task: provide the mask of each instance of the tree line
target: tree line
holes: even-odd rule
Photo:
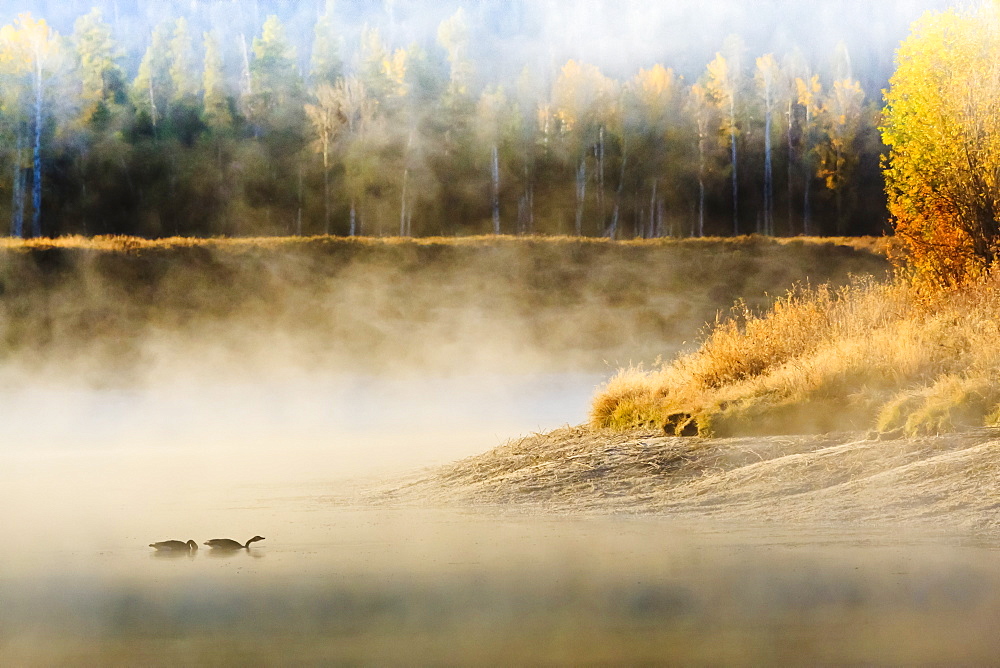
[[[751,55],[738,36],[728,38],[697,80],[689,81],[664,64],[653,64],[626,80],[613,79],[588,63],[571,60],[546,72],[527,67],[515,81],[488,81],[489,63],[471,60],[469,18],[462,8],[439,25],[433,44],[388,45],[376,25],[363,28],[356,51],[346,54],[333,0],[318,7],[309,53],[297,51],[279,17],[269,15],[254,35],[223,35],[181,15],[156,25],[133,73],[111,26],[97,8],[78,18],[70,34],[60,35],[42,19],[25,14],[0,29],[0,210],[13,236],[124,234],[139,236],[321,234],[355,235],[570,234],[618,238],[746,234],[797,235],[879,233],[885,224],[877,109],[853,76],[847,47],[840,47],[823,68],[814,68],[801,53]]]

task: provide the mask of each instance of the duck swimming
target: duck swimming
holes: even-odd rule
[[[228,550],[249,549],[250,544],[254,542],[264,540],[264,537],[259,536],[255,536],[246,542],[246,544],[242,544],[232,539],[212,539],[203,543],[215,549]]]
[[[168,540],[149,544],[149,546],[161,551],[190,551],[192,552],[198,549],[197,543],[193,540],[189,540],[185,542],[177,540]]]

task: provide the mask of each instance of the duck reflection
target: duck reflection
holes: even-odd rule
[[[148,544],[156,550],[150,555],[157,558],[175,558],[186,557],[193,558],[198,550],[198,544],[193,540],[184,541],[176,540],[168,540]]]

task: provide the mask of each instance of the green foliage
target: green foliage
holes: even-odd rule
[[[121,93],[124,74],[120,64],[122,53],[112,37],[111,26],[104,21],[100,11],[96,8],[75,22],[73,35],[71,39],[78,62],[77,66],[81,85],[80,98],[80,120],[85,123],[94,120],[94,115],[100,113],[101,117],[97,123],[107,126],[110,104],[122,104]]]
[[[137,75],[132,86],[132,100],[137,112],[146,114],[155,129],[165,115],[168,104],[172,97],[172,81],[170,75],[169,28],[168,24],[160,24],[153,32],[151,40],[140,63]]]
[[[332,85],[343,76],[343,62],[341,53],[342,43],[342,37],[337,31],[334,14],[335,0],[325,0],[324,12],[319,16],[314,28],[314,37],[310,62],[310,81],[314,87],[323,84]]]
[[[195,71],[192,37],[186,20],[182,17],[176,20],[169,46],[170,54],[170,62],[169,71],[171,82],[172,101],[181,102],[194,100],[198,90],[198,86]]]
[[[303,111],[303,87],[296,63],[296,53],[285,33],[284,27],[277,16],[270,15],[264,23],[261,36],[254,38],[252,49],[254,57],[250,65],[250,96],[245,102],[250,120],[262,130],[270,129],[283,130],[298,128]]]
[[[231,108],[230,97],[227,93],[222,66],[222,60],[217,39],[210,33],[204,33],[204,62],[202,78],[202,117],[207,126],[217,133],[232,127],[233,117]]]

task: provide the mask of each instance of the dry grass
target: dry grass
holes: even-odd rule
[[[640,239],[625,241],[612,241],[606,238],[566,236],[490,236],[486,235],[459,237],[348,237],[323,236],[247,237],[169,237],[154,239],[116,235],[91,236],[69,235],[55,238],[30,238],[0,237],[0,249],[24,250],[58,248],[129,252],[137,250],[194,247],[220,248],[225,246],[267,248],[325,244],[364,245],[373,246],[412,245],[420,246],[437,245],[476,246],[532,242],[552,244],[646,246],[688,246],[693,247],[722,244],[729,246],[771,243],[783,246],[838,246],[885,255],[893,241],[887,237],[813,237],[767,238],[748,236],[732,238]]]
[[[649,371],[634,367],[620,372],[594,398],[591,415],[594,426],[621,430],[656,427],[677,435],[711,435],[805,433],[877,428],[881,431],[910,435],[949,432],[960,428],[1000,424],[1000,387],[994,382],[1000,369],[1000,279],[995,277],[963,288],[929,295],[902,281],[886,283],[863,279],[843,288],[797,288],[760,315],[739,304],[730,319],[718,323],[699,349]]]

